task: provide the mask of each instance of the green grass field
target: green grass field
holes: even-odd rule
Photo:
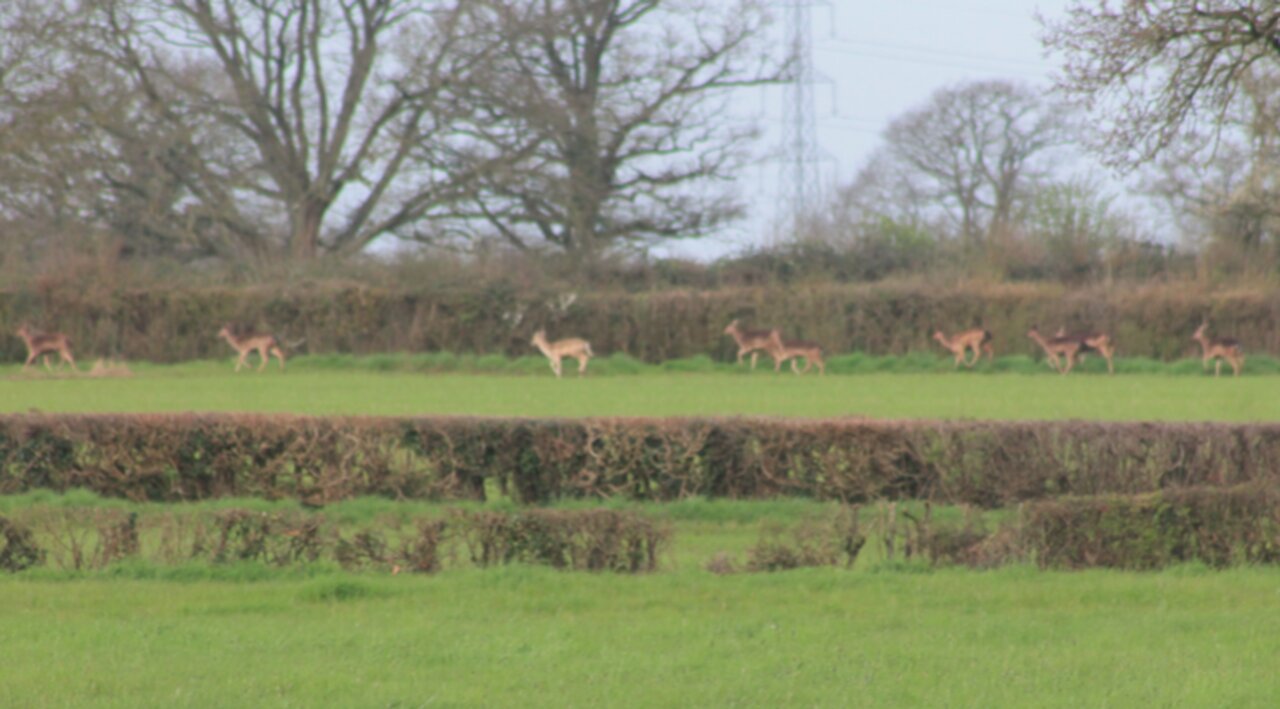
[[[1035,375],[1015,373],[980,374],[969,372],[879,373],[798,377],[788,373],[692,372],[648,371],[635,375],[598,374],[556,380],[549,372],[526,377],[507,374],[422,373],[322,367],[304,362],[290,371],[232,373],[227,366],[205,363],[168,367],[141,367],[132,378],[49,377],[0,371],[0,412],[116,412],[237,411],[372,415],[607,416],[655,416],[758,415],[808,417],[853,416],[896,418],[1179,420],[1266,421],[1280,419],[1280,376],[1227,377],[1132,374]]]
[[[818,569],[767,575],[717,577],[693,568],[636,578],[512,568],[415,578],[360,578],[341,574],[250,582],[111,579],[0,581],[1,665],[0,702],[7,706],[1057,706],[1273,706],[1280,687],[1274,664],[1280,648],[1280,574],[1267,570],[1052,574],[1017,568],[993,572],[863,573]]]
[[[571,573],[519,566],[485,570],[459,568],[428,577],[344,573],[326,565],[278,570],[256,565],[162,567],[128,564],[89,574],[40,569],[0,580],[1,704],[8,706],[424,706],[899,706],[938,705],[989,706],[1270,706],[1280,686],[1273,668],[1280,642],[1280,570],[1244,569],[1216,572],[1193,566],[1146,574],[1111,572],[1057,573],[1019,566],[984,572],[884,562],[870,546],[854,569],[822,568],[771,574],[713,575],[702,567],[717,550],[740,557],[766,524],[792,524],[830,510],[828,505],[795,500],[746,502],[692,500],[664,505],[627,505],[671,523],[675,544],[661,572],[641,576]],[[431,515],[444,510],[438,505],[364,499],[334,505],[324,513],[350,527],[390,514]],[[0,500],[0,514],[45,506],[114,506],[149,513],[174,508],[37,492]],[[199,506],[281,509],[287,502],[217,501]]]
[[[661,572],[639,577],[557,572],[539,568],[451,569],[430,577],[344,572],[325,565],[284,571],[254,566],[121,566],[91,574],[39,569],[0,579],[0,705],[11,706],[601,706],[915,706],[1271,706],[1280,691],[1280,571],[1262,567],[1217,572],[1189,566],[1158,573],[1044,572],[1028,567],[932,570],[868,558],[853,568],[716,576],[703,566],[719,550],[741,557],[766,523],[793,524],[828,508],[807,501],[692,501],[639,507],[672,523],[676,543]],[[238,411],[384,415],[467,414],[510,416],[685,415],[849,416],[1002,419],[1209,420],[1260,421],[1280,419],[1280,376],[1204,377],[1197,362],[1152,366],[1127,363],[1115,377],[1087,370],[1064,378],[1031,361],[956,373],[935,358],[909,366],[870,361],[825,378],[756,372],[698,362],[651,368],[616,359],[584,378],[553,379],[539,360],[493,360],[469,374],[475,361],[417,367],[393,356],[380,360],[302,358],[287,372],[231,374],[225,362],[136,367],[132,378],[44,377],[0,368],[0,412]],[[440,506],[358,499],[324,511],[352,524],[386,514],[435,514]],[[35,505],[125,505],[81,495],[36,494],[0,499],[0,515]],[[274,507],[291,503],[221,501],[201,504]]]

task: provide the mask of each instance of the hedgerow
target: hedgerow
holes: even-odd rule
[[[225,321],[271,330],[310,353],[448,352],[517,355],[529,354],[531,333],[544,326],[552,336],[568,334],[588,338],[599,353],[623,353],[649,363],[706,355],[724,362],[736,352],[722,328],[735,317],[752,326],[784,327],[790,335],[822,343],[830,354],[856,352],[878,355],[937,350],[931,332],[981,326],[993,331],[997,353],[1032,354],[1036,348],[1024,335],[1032,324],[1051,331],[1059,327],[1101,329],[1110,332],[1122,356],[1176,359],[1195,349],[1189,334],[1206,318],[1212,322],[1211,333],[1240,336],[1248,353],[1280,352],[1280,291],[1260,289],[1219,292],[1199,291],[1184,284],[1075,288],[1043,284],[974,284],[943,287],[917,284],[829,285],[629,293],[615,292],[523,291],[501,283],[470,290],[417,292],[361,286],[123,291],[86,293],[82,288],[0,292],[0,331],[11,332],[23,322],[68,333],[82,358],[113,356],[166,363],[228,355],[230,351],[215,333]],[[17,362],[26,354],[20,339],[0,337],[0,358]]]
[[[691,497],[758,498],[793,496],[857,503],[875,500],[919,499],[991,508],[1064,495],[1134,494],[1190,486],[1221,486],[1280,480],[1280,424],[913,421],[726,419],[642,419],[332,418],[226,414],[152,415],[28,415],[0,416],[0,495],[39,489],[62,491],[79,488],[132,500],[173,501],[228,497],[292,498],[319,505],[365,494],[399,499],[482,500],[498,495],[526,504],[567,498],[669,500]]]
[[[0,517],[0,571],[17,572],[43,564],[70,571],[99,570],[132,558],[162,565],[201,562],[214,565],[249,562],[278,568],[332,561],[349,570],[372,570],[395,573],[431,573],[441,570],[445,559],[467,561],[480,568],[515,563],[542,565],[565,570],[641,573],[655,571],[671,537],[669,527],[632,511],[603,509],[583,510],[455,511],[445,519],[419,518],[407,531],[399,520],[384,520],[347,533],[321,512],[252,510],[237,508],[213,511],[173,511],[145,515],[106,508],[30,508],[10,517]]]

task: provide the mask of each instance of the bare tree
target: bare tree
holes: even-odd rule
[[[1008,226],[1016,207],[1035,180],[1047,174],[1049,150],[1066,140],[1064,113],[1044,103],[1032,89],[1006,81],[984,81],[938,90],[925,105],[894,120],[884,134],[885,148],[870,164],[879,170],[887,170],[901,198],[934,206],[969,247],[980,246],[988,235]]]
[[[482,113],[466,132],[481,148],[476,154],[489,161],[502,154],[519,158],[509,169],[487,171],[469,209],[458,214],[465,223],[486,222],[500,237],[520,249],[547,244],[586,261],[611,246],[659,239],[697,237],[741,214],[742,204],[731,184],[744,161],[754,129],[732,122],[726,99],[734,89],[780,80],[785,66],[761,47],[767,16],[757,0],[741,0],[720,4],[679,0],[476,0],[473,12],[479,27],[503,41],[502,49],[471,97]]]
[[[96,169],[113,226],[128,234],[193,244],[197,251],[241,258],[286,255],[305,260],[324,253],[352,252],[428,216],[463,191],[468,174],[450,169],[451,89],[477,60],[463,30],[457,3],[408,0],[71,0],[65,14],[64,55],[79,67],[79,79],[64,86],[60,97],[77,110],[72,120],[95,131]]]
[[[1116,6],[1104,0],[1075,0],[1061,21],[1043,21],[1045,46],[1063,56],[1063,68],[1057,85],[1070,96],[1082,99],[1093,112],[1100,130],[1095,143],[1110,163],[1123,168],[1136,168],[1181,138],[1213,136],[1252,69],[1280,61],[1280,5],[1263,0],[1133,0]]]

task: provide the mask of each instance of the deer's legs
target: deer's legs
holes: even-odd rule
[[[586,370],[590,358],[585,355],[578,355],[577,359],[579,363],[578,372],[581,376]]]
[[[1073,367],[1075,362],[1074,357],[1075,357],[1074,353],[1066,353],[1066,365],[1064,369],[1060,370],[1061,374],[1065,375],[1069,373]]]

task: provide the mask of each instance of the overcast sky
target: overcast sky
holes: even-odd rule
[[[818,141],[829,160],[823,165],[826,183],[848,181],[880,143],[880,133],[893,118],[924,103],[936,89],[962,82],[998,78],[1022,80],[1036,86],[1047,86],[1053,64],[1042,55],[1036,11],[1050,18],[1060,16],[1067,0],[896,0],[889,2],[865,0],[812,0],[813,60],[818,81],[814,88]],[[781,188],[773,177],[783,168],[779,162],[759,164],[740,184],[753,208],[747,219],[720,236],[674,245],[669,252],[708,259],[769,240]],[[757,119],[765,132],[760,149],[774,148],[781,138],[783,89],[768,87],[743,98],[744,110]],[[778,38],[784,37],[785,4],[780,2],[776,13]]]

